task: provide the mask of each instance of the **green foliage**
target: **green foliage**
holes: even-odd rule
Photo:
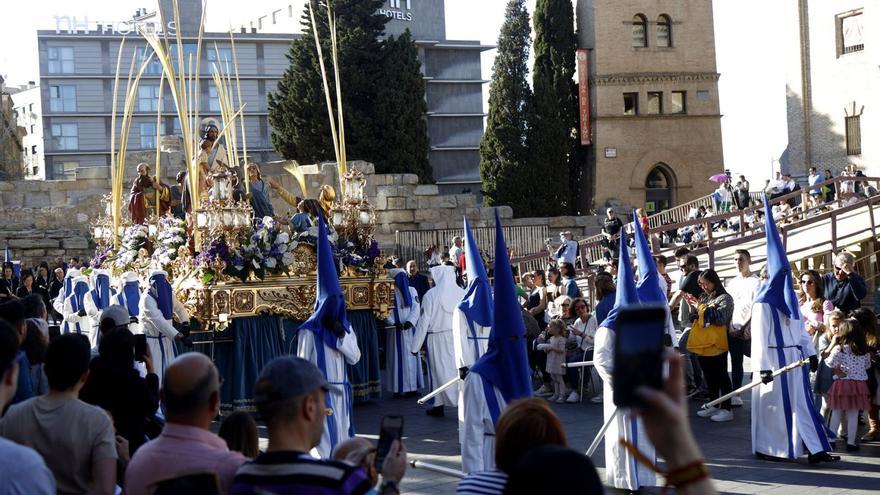
[[[485,131],[480,144],[480,171],[485,205],[511,205],[517,214],[531,214],[533,209],[531,192],[533,175],[529,173],[526,143],[527,129],[525,113],[532,96],[527,80],[528,72],[527,62],[530,46],[530,34],[529,17],[524,0],[510,0],[506,8],[505,18],[498,41],[498,51],[493,65],[490,89],[488,117]]]
[[[332,6],[336,17],[338,49],[345,129],[346,147],[349,159],[362,159],[371,161],[383,144],[380,140],[384,132],[377,124],[375,102],[377,88],[383,76],[382,51],[382,39],[388,18],[378,13],[383,0],[334,0]],[[307,4],[302,19],[302,36],[292,42],[287,58],[291,62],[278,84],[277,91],[269,95],[269,121],[273,128],[272,141],[274,148],[285,158],[307,163],[335,159],[324,91]],[[312,0],[324,57],[335,115],[335,89],[328,23],[324,0]]]
[[[531,174],[538,174],[540,181],[535,183],[533,209],[528,213],[541,216],[549,216],[569,213],[573,208],[572,199],[578,191],[580,167],[571,157],[576,145],[578,111],[574,78],[575,70],[576,41],[572,3],[568,0],[537,0],[534,21],[535,36],[533,82],[534,96],[528,109],[528,133],[529,167]]]
[[[383,145],[378,149],[374,160],[377,173],[414,173],[418,175],[421,182],[432,182],[433,178],[428,158],[429,143],[426,118],[427,106],[425,99],[425,84],[421,70],[421,63],[418,58],[418,51],[408,29],[397,38],[389,37],[384,43],[384,73],[378,89],[375,106],[378,128],[383,130]]]

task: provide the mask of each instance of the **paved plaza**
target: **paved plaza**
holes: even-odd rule
[[[735,421],[720,424],[695,416],[700,402],[690,401],[691,425],[711,471],[717,490],[722,493],[805,494],[813,495],[842,493],[863,494],[880,492],[880,443],[863,444],[861,451],[855,454],[839,453],[843,458],[839,463],[809,466],[804,456],[798,463],[775,463],[760,461],[751,456],[749,397],[746,393],[744,408],[735,408]],[[456,412],[448,407],[444,418],[428,417],[414,399],[388,399],[355,407],[354,416],[358,434],[376,440],[382,415],[399,414],[405,416],[405,440],[411,459],[417,459],[452,468],[460,468],[460,461]],[[551,405],[565,425],[570,446],[584,451],[602,424],[602,406],[587,401],[580,404]],[[454,494],[457,480],[452,477],[410,467],[402,486],[404,494]],[[601,472],[604,465],[604,449],[600,447],[592,459]],[[651,493],[660,493],[658,488]]]

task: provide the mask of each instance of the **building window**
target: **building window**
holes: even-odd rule
[[[76,87],[72,85],[62,85],[60,86],[55,85],[49,86],[50,108],[50,112],[72,112],[76,111]]]
[[[144,85],[138,87],[138,110],[142,112],[157,112],[159,105],[159,85]]]
[[[74,51],[72,47],[48,47],[48,72],[52,74],[69,73],[74,73]]]
[[[687,109],[686,106],[686,91],[672,91],[670,99],[670,114],[685,114]]]
[[[698,90],[696,93],[697,100],[700,101],[709,101],[710,99],[710,92],[707,90]]]
[[[56,178],[74,175],[76,170],[79,166],[79,162],[73,161],[66,161],[59,163],[53,163],[53,174]]]
[[[643,14],[638,14],[633,17],[632,24],[632,46],[639,48],[648,46],[647,29],[648,24],[647,19]]]
[[[31,153],[34,155],[38,154],[37,153],[37,145],[32,145],[31,149]]]
[[[140,148],[146,150],[156,149],[157,146],[156,141],[156,123],[140,123]],[[163,135],[164,133],[164,124],[161,128]]]
[[[187,74],[194,73],[197,62],[196,58],[197,52],[197,44],[193,43],[183,43],[183,63]],[[178,51],[176,43],[171,43],[171,51],[170,55],[172,60],[172,64],[175,72],[179,72],[178,61]]]
[[[863,14],[860,12],[856,14],[841,17],[839,21],[839,28],[840,38],[839,43],[840,49],[840,53],[845,54],[856,52],[864,50],[863,25]]]
[[[179,117],[174,117],[173,119],[172,130],[172,134],[178,136],[182,134],[181,128],[180,121]]]
[[[52,124],[51,128],[54,141],[55,149],[60,151],[75,150],[78,148],[78,124]]]
[[[860,115],[855,116],[849,116],[845,118],[847,155],[861,155],[861,138]]]
[[[161,74],[163,70],[159,59],[155,56],[153,56],[144,71],[144,74],[155,75]],[[139,47],[137,50],[137,64],[142,64],[149,57],[153,54],[153,50],[148,47]]]
[[[663,14],[658,17],[657,24],[657,30],[656,34],[657,38],[657,47],[672,47],[672,22],[670,16]]]
[[[216,112],[222,111],[221,110],[219,99],[216,86],[211,85],[213,86],[209,86],[208,103],[208,107],[209,111]]]
[[[638,115],[638,93],[623,93],[624,107],[624,115]]]
[[[662,100],[663,94],[662,92],[647,92],[647,114],[663,114],[663,104]]]
[[[207,59],[209,63],[216,63],[221,70],[227,71],[232,67],[233,61],[232,52],[231,48],[221,48],[215,49],[212,47],[207,50]],[[219,53],[219,59],[218,56],[218,51]]]

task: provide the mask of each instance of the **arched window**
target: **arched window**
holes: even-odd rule
[[[657,47],[673,47],[672,28],[672,22],[670,17],[666,14],[662,14],[658,17],[657,24],[657,29],[656,33],[657,37]]]
[[[645,189],[646,193],[645,202],[645,209],[648,214],[656,213],[670,208],[673,204],[673,194],[675,186],[675,181],[673,173],[669,167],[664,163],[657,163],[647,176],[645,182]]]
[[[648,34],[647,36],[648,25],[647,18],[642,14],[638,14],[633,17],[632,26],[632,47],[648,47]]]

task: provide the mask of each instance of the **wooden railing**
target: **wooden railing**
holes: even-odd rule
[[[841,185],[845,182],[873,183],[880,191],[880,177],[853,177],[843,176],[830,179],[806,188],[776,197],[770,201],[771,206],[786,203],[790,200],[800,200],[800,205],[776,221],[785,245],[789,232],[808,225],[830,219],[832,234],[830,241],[834,251],[849,238],[855,236],[858,232],[840,236],[837,231],[837,221],[839,216],[866,205],[880,204],[880,196],[859,199],[852,205],[843,206],[843,202],[851,198],[851,194],[841,194]],[[763,212],[762,193],[750,193],[757,204],[741,210],[719,214],[704,218],[686,220],[649,228],[649,234],[657,234],[690,226],[702,225],[707,237],[682,246],[691,248],[696,255],[709,254],[709,268],[714,268],[715,262],[714,253],[721,249],[763,238],[763,223],[753,226],[746,224],[745,217],[759,211]],[[604,252],[603,241],[607,236],[601,234],[579,241],[579,258],[576,267],[578,278],[589,278],[599,269],[592,264],[600,260]],[[827,185],[834,185],[836,193],[834,202],[804,209],[810,191]],[[511,263],[520,268],[520,274],[528,266],[537,262],[543,264],[550,260],[551,253],[544,249],[533,254],[512,259]],[[728,219],[739,218],[740,228],[738,233],[718,238],[712,236],[712,224]],[[878,236],[874,208],[869,208],[870,227],[873,237]],[[828,241],[823,240],[818,243],[789,252],[790,256],[811,249]],[[832,206],[836,207],[828,211],[824,210]],[[624,228],[632,229],[631,223]]]

